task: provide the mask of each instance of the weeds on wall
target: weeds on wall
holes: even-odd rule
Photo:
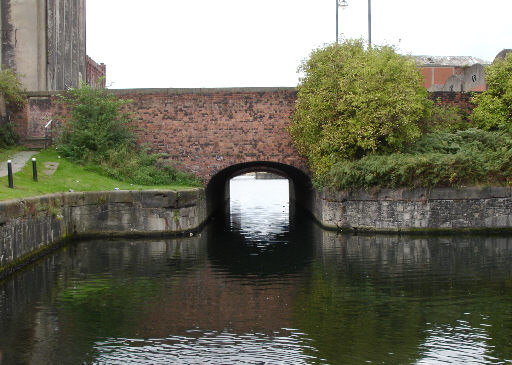
[[[0,72],[0,148],[5,148],[16,144],[19,137],[15,130],[14,126],[11,121],[11,114],[22,109],[26,103],[25,92],[22,84],[11,69],[2,69]]]
[[[63,125],[57,146],[58,151],[65,157],[73,161],[84,165],[91,170],[122,181],[143,185],[167,185],[171,184],[198,185],[198,180],[191,175],[177,170],[163,159],[164,155],[152,153],[146,148],[140,146],[133,130],[133,121],[129,113],[123,111],[123,106],[130,102],[119,98],[104,89],[98,89],[84,84],[81,88],[71,89],[65,94],[61,96],[61,102],[69,107],[71,116]]]
[[[25,90],[20,80],[18,79],[13,70],[9,69],[2,69],[0,72],[0,92],[2,96],[5,103],[5,106],[8,111],[13,112],[20,110],[24,107],[26,103],[26,99]]]

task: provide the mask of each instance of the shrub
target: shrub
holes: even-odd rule
[[[0,124],[0,148],[6,148],[9,146],[15,145],[19,138],[17,133],[16,132],[12,123],[3,123],[5,124]]]
[[[306,157],[316,177],[327,172],[339,160],[360,158],[368,154],[399,151],[407,144],[421,136],[422,123],[429,117],[432,104],[428,99],[427,91],[422,87],[423,78],[418,70],[416,63],[410,58],[398,55],[390,46],[365,48],[362,40],[353,40],[338,44],[333,44],[313,51],[309,59],[303,62],[300,68],[304,73],[298,88],[298,98],[290,129],[291,135],[299,152]]]
[[[486,78],[487,90],[481,94],[474,97],[473,102],[477,105],[472,114],[472,119],[476,126],[487,130],[512,129],[512,53],[508,53],[504,59],[498,59],[491,65],[486,68]]]
[[[178,171],[162,159],[162,154],[152,154],[148,150],[137,145],[136,136],[132,130],[132,120],[129,114],[121,110],[128,101],[121,100],[105,90],[93,88],[84,84],[81,88],[69,90],[62,98],[62,102],[69,106],[72,115],[64,125],[57,147],[62,155],[76,162],[84,164],[87,168],[119,180],[142,185],[166,185],[170,184],[199,185],[198,179],[189,174]]]
[[[434,105],[432,109],[432,113],[430,117],[425,120],[424,132],[429,132],[439,130],[454,132],[458,130],[465,130],[474,126],[469,119],[469,113],[456,106],[442,105]]]
[[[105,158],[109,151],[115,148],[135,148],[136,138],[130,127],[131,119],[129,114],[121,111],[122,106],[128,102],[120,99],[103,89],[97,89],[83,84],[81,88],[68,90],[66,94],[61,97],[61,101],[71,108],[71,118],[65,123],[59,139],[58,147],[62,154],[72,160],[80,162],[89,161],[97,161]]]
[[[328,174],[324,176],[322,182],[327,186],[338,189],[355,188],[388,187],[408,187],[413,188],[422,187],[429,188],[433,187],[490,184],[506,185],[512,183],[512,137],[509,133],[501,132],[491,132],[478,129],[470,129],[453,133],[447,132],[438,132],[426,135],[403,153],[395,153],[387,155],[372,155],[364,157],[357,161],[344,160],[337,163]]]

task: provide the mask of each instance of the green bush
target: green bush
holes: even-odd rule
[[[496,60],[495,63],[486,68],[486,78],[487,90],[481,94],[474,97],[473,102],[477,105],[472,114],[472,119],[476,126],[483,129],[490,130],[507,129],[512,130],[512,53],[508,53],[505,58]]]
[[[15,145],[18,140],[19,136],[16,132],[12,123],[3,123],[5,124],[0,124],[0,148],[6,148],[10,146]]]
[[[62,102],[69,106],[72,115],[64,124],[57,146],[60,153],[71,160],[85,165],[89,169],[94,171],[119,180],[142,185],[166,185],[170,184],[199,185],[198,179],[189,174],[178,171],[162,158],[162,154],[153,154],[137,145],[136,136],[132,130],[132,119],[128,113],[122,111],[122,107],[130,101],[121,100],[105,90],[93,88],[84,84],[81,88],[69,90],[62,98]]]
[[[306,157],[316,177],[323,175],[336,163],[341,160],[359,158],[372,153],[394,152],[399,151],[407,144],[421,137],[423,124],[430,116],[432,103],[428,98],[427,90],[422,87],[423,77],[412,59],[397,54],[393,48],[388,46],[365,48],[362,40],[353,40],[338,44],[333,44],[313,51],[309,59],[303,62],[299,69],[305,73],[298,87],[298,98],[290,129],[290,133],[299,152]]]
[[[92,161],[96,162],[106,158],[109,152],[115,148],[134,148],[136,144],[136,137],[131,128],[131,119],[129,114],[121,111],[122,106],[128,102],[120,99],[105,90],[93,88],[84,84],[81,88],[67,90],[66,94],[61,97],[61,102],[69,106],[71,110],[71,117],[64,125],[59,139],[58,148],[61,153],[72,160],[79,162]]]
[[[337,163],[328,174],[322,177],[322,183],[326,186],[337,189],[383,187],[408,187],[412,188],[423,187],[428,188],[437,187],[471,185],[509,185],[512,181],[512,137],[509,133],[501,132],[491,132],[478,129],[470,129],[453,133],[447,132],[428,133],[403,153],[396,153],[385,155],[370,155],[355,161],[344,160]]]
[[[463,130],[474,127],[469,118],[469,113],[456,106],[442,105],[434,105],[432,109],[432,113],[430,117],[425,119],[424,128],[424,132],[430,132],[440,130],[453,132],[459,130]]]

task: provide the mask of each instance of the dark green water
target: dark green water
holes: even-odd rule
[[[285,185],[274,180],[264,193],[244,193],[241,199],[233,203],[229,225],[218,219],[197,237],[165,240],[88,241],[71,245],[0,284],[0,364],[364,364],[512,364],[512,237],[457,236],[449,237],[341,236],[321,230],[306,219],[288,224],[287,202],[278,200]],[[242,180],[237,186],[243,192],[248,191]],[[263,195],[267,203],[259,203]]]

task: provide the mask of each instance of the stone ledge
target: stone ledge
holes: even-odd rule
[[[433,233],[450,232],[454,233],[463,232],[503,232],[512,230],[512,196],[510,187],[467,187],[458,189],[441,188],[429,190],[425,189],[410,190],[406,189],[384,189],[372,191],[325,191],[321,193],[316,193],[314,200],[314,216],[324,228],[346,231],[399,232],[420,232]]]
[[[439,200],[466,200],[479,199],[502,198],[512,198],[511,187],[463,187],[461,188],[445,188],[423,189],[410,189],[406,188],[392,189],[366,190],[362,189],[353,191],[351,190],[342,190],[340,191],[326,190],[323,193],[324,200],[342,202],[347,200],[358,201],[416,201]]]
[[[164,190],[131,191],[125,190],[58,193],[0,202],[0,276],[6,275],[23,266],[50,249],[58,242],[68,237],[105,236],[169,236],[180,235],[200,229],[207,220],[206,202],[204,196],[204,189],[198,188],[179,191]]]

